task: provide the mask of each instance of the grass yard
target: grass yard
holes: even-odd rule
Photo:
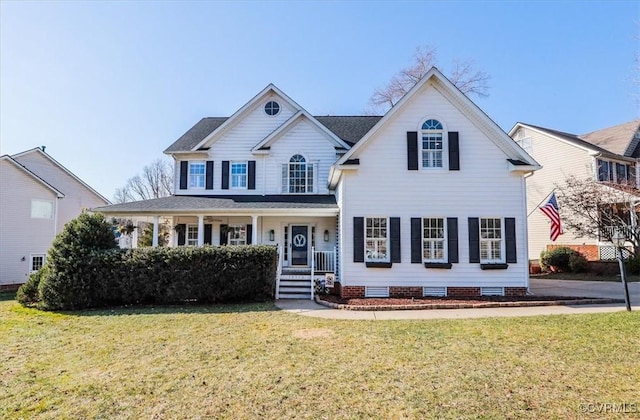
[[[343,321],[315,319],[282,312],[270,304],[163,307],[149,307],[66,313],[50,313],[24,308],[5,294],[0,300],[0,418],[292,418],[537,418],[627,418],[640,415],[640,312],[562,316],[430,321]],[[605,409],[603,403],[626,404],[627,414],[583,413]]]

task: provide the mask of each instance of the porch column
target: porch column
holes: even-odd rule
[[[202,215],[198,215],[198,234],[197,238],[198,242],[198,246],[203,246],[204,244],[204,216]]]
[[[154,219],[152,245],[154,247],[158,247],[159,224],[159,216],[154,216]]]
[[[251,244],[253,245],[257,245],[258,243],[258,216],[256,215],[252,215],[252,233]]]

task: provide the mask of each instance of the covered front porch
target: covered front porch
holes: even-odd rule
[[[337,273],[338,211],[334,197],[318,196],[301,196],[294,202],[291,197],[277,201],[271,196],[263,197],[263,201],[250,200],[245,197],[235,200],[231,198],[189,197],[174,197],[121,204],[92,209],[140,227],[125,235],[121,243],[129,247],[137,247],[144,227],[152,232],[150,246],[195,246],[269,245],[277,247],[279,257],[277,279],[276,298],[313,298],[314,279],[318,279],[326,273]]]

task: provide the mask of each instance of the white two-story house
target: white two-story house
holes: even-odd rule
[[[593,179],[605,185],[623,184],[637,188],[640,183],[640,171],[636,170],[640,156],[640,119],[585,134],[578,135],[520,122],[514,125],[508,134],[538,162],[543,168],[527,179],[527,193],[529,256],[530,260],[537,260],[542,252],[550,246],[564,245],[581,252],[590,260],[615,259],[615,250],[611,242],[603,237],[599,238],[581,238],[567,230],[553,243],[549,237],[549,219],[538,209],[558,185],[562,185],[568,176],[573,176],[583,179]],[[559,205],[561,214],[567,211],[560,200]],[[630,218],[630,222],[636,224],[636,218]]]
[[[278,280],[277,297],[310,297],[310,273],[334,272],[342,296],[390,296],[524,294],[528,289],[525,176],[540,167],[536,162],[434,67],[407,95],[384,116],[313,116],[274,85],[269,85],[230,117],[204,118],[165,150],[175,161],[175,194],[170,197],[95,208],[104,214],[129,218],[147,218],[158,232],[160,224],[171,225],[171,246],[266,244],[279,246],[282,271]]]
[[[16,288],[27,280],[29,275],[42,267],[46,259],[46,254],[55,236],[61,231],[66,223],[80,214],[82,210],[109,204],[109,201],[54,159],[41,148],[35,148],[17,154],[0,156],[0,289]]]

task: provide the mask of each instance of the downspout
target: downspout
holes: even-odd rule
[[[528,210],[527,208],[526,179],[534,174],[534,172],[528,172],[522,178],[522,183],[523,197],[522,199],[523,203],[522,207],[523,209],[524,230],[525,234],[524,249],[524,253],[526,258],[525,275],[527,293],[530,294],[530,285],[529,264],[528,243],[529,239],[528,230]]]

